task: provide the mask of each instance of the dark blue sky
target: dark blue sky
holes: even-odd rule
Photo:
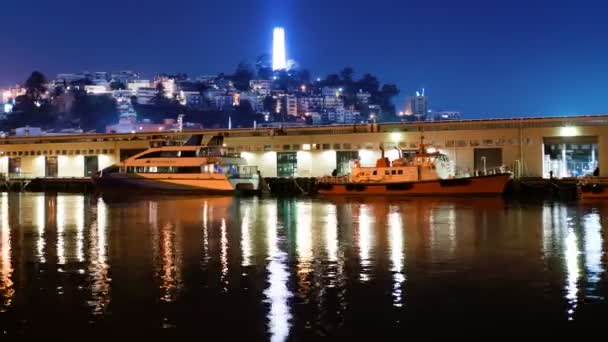
[[[0,10],[0,84],[22,82],[32,70],[38,69],[50,76],[63,72],[132,69],[150,75],[159,72],[185,72],[191,75],[213,74],[233,71],[238,62],[245,59],[254,61],[256,56],[271,49],[271,30],[274,25],[286,26],[289,56],[319,76],[351,65],[359,75],[365,72],[376,74],[384,82],[397,84],[402,91],[397,104],[401,109],[403,96],[425,86],[433,109],[460,110],[469,117],[491,117],[517,115],[579,114],[608,112],[608,4],[597,1],[446,0],[442,1],[376,0],[170,0],[110,0],[94,1],[72,0],[32,0],[4,2]]]

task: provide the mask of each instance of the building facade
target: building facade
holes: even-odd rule
[[[600,176],[608,177],[608,115],[575,117],[455,121],[295,127],[281,127],[257,129],[209,130],[191,132],[204,134],[208,139],[214,135],[223,135],[227,153],[241,154],[251,165],[257,165],[264,177],[288,176],[313,177],[331,174],[335,168],[342,174],[349,172],[352,159],[359,159],[362,165],[373,165],[383,149],[389,159],[396,159],[400,153],[411,153],[417,149],[422,135],[425,143],[447,155],[453,163],[458,175],[471,175],[477,170],[504,167],[514,172],[516,177],[575,177],[593,173],[598,167]],[[158,133],[84,134],[78,135],[10,137],[0,138],[0,173],[30,177],[84,177],[148,148],[150,140],[165,136]]]

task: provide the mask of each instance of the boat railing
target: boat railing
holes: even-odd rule
[[[510,169],[510,168],[504,165],[499,166],[478,170],[474,170],[474,172],[473,176],[478,176],[495,175],[500,174],[513,173]]]
[[[318,181],[319,183],[332,184],[345,184],[349,182],[349,176],[345,175],[343,176],[324,176],[319,178]]]
[[[608,185],[608,177],[590,176],[586,176],[578,178],[578,184],[581,185]]]

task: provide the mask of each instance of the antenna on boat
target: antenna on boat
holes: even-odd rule
[[[424,154],[426,151],[424,143],[424,136],[422,127],[419,127],[419,131],[421,132],[420,140],[419,153]]]

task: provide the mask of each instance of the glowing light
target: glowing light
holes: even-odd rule
[[[10,103],[5,103],[4,106],[4,113],[6,113],[7,114],[12,112],[14,107],[14,105]]]
[[[569,228],[565,241],[565,259],[567,275],[566,292],[566,298],[568,301],[568,319],[573,320],[574,313],[577,306],[578,298],[578,285],[577,285],[580,273],[578,262],[580,252],[577,243],[577,238],[574,232],[573,228]]]
[[[58,263],[59,265],[63,265],[66,261],[65,256],[65,247],[64,234],[66,222],[66,197],[63,195],[58,195],[57,198],[56,223],[57,225],[57,240],[56,244]]]
[[[366,282],[370,280],[370,275],[369,277],[370,269],[372,264],[370,255],[373,242],[373,233],[374,217],[369,206],[363,204],[360,206],[358,232],[359,252],[360,262],[361,268],[360,279],[362,282]]]
[[[267,214],[266,216],[268,256],[269,261],[267,266],[269,287],[264,292],[267,301],[270,305],[270,309],[267,318],[272,342],[281,342],[288,339],[290,327],[290,321],[292,317],[290,311],[288,302],[292,296],[292,294],[287,286],[289,279],[289,273],[287,267],[287,253],[279,248],[279,243],[284,242],[284,238],[279,239],[277,230],[283,228],[277,226],[277,206],[276,201],[267,205]]]
[[[84,262],[84,225],[85,201],[84,196],[78,196],[75,210],[74,210],[76,226],[76,255],[78,262]]]
[[[251,210],[250,205],[245,205],[241,225],[241,231],[242,239],[241,237],[242,260],[242,266],[246,267],[250,265],[251,260],[252,256],[252,249],[251,225]]]
[[[225,218],[221,218],[221,236],[220,243],[221,249],[220,254],[221,270],[220,283],[222,284],[224,292],[227,292],[229,282],[227,278],[229,269],[228,266],[228,247],[227,230]]]
[[[403,271],[404,259],[403,240],[404,242],[403,233],[403,225],[401,216],[396,207],[393,207],[388,217],[389,233],[390,255],[391,264],[392,264],[391,270],[393,274],[393,281],[394,281],[392,294],[393,296],[393,305],[397,307],[402,307],[402,287],[405,277]]]
[[[427,153],[431,153],[430,154],[438,152],[437,151],[437,149],[433,147],[430,147],[426,149]]]
[[[311,264],[313,258],[312,249],[312,237],[311,233],[312,227],[312,204],[309,202],[304,202],[299,204],[297,208],[298,212],[298,217],[296,235],[296,245],[298,257],[298,261],[297,265],[299,278],[301,283],[306,281],[306,276],[312,271]]]
[[[303,144],[302,146],[302,150],[309,151],[311,150],[311,144]]]
[[[325,240],[327,256],[328,261],[332,262],[336,262],[338,258],[338,227],[336,206],[332,204],[326,204],[327,208],[325,234]]]
[[[283,70],[287,69],[287,61],[285,41],[285,30],[281,27],[275,27],[273,33],[273,70]]]
[[[37,256],[40,263],[45,263],[46,261],[44,249],[46,244],[45,241],[45,224],[46,220],[45,215],[45,195],[38,195],[36,202],[36,224],[38,232],[37,240],[36,244]]]
[[[392,142],[399,142],[403,140],[403,136],[402,134],[397,132],[394,132],[390,134],[390,138]]]
[[[91,281],[91,295],[92,299],[89,303],[93,316],[103,316],[109,305],[111,298],[110,294],[111,284],[111,279],[109,276],[109,266],[106,260],[107,256],[106,227],[107,229],[107,210],[105,202],[100,199],[94,209],[96,216],[96,220],[91,224],[90,231],[90,243],[89,248],[90,260],[89,269]]]
[[[578,129],[575,127],[568,126],[566,127],[562,127],[560,130],[560,136],[567,137],[573,136],[577,136],[578,134]]]
[[[11,305],[15,291],[13,287],[12,275],[14,270],[12,266],[11,256],[12,252],[11,239],[11,230],[9,224],[9,219],[8,194],[4,192],[1,196],[0,209],[0,313],[5,312]]]

